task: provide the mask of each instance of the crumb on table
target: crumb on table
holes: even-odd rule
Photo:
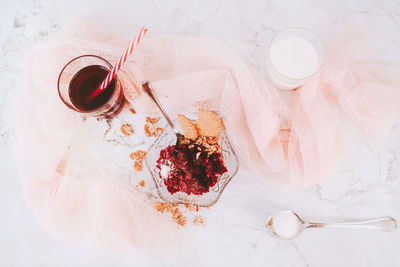
[[[174,212],[172,218],[173,218],[175,222],[181,226],[185,226],[187,221],[186,217],[178,210],[175,214]]]
[[[142,180],[139,182],[139,186],[144,187],[145,187],[146,184],[144,180]]]
[[[143,165],[142,161],[135,161],[134,164],[134,169],[137,171],[142,171],[143,169]]]
[[[146,123],[144,126],[144,131],[146,136],[149,137],[153,136],[156,137],[160,136],[163,131],[163,128],[155,127],[154,124],[147,122]]]
[[[152,124],[153,124],[157,123],[160,119],[160,117],[151,117],[147,116],[146,118],[146,122]]]
[[[160,127],[156,129],[155,133],[155,137],[156,137],[160,136],[163,131],[163,128],[160,128]]]
[[[147,122],[144,126],[144,131],[147,137],[149,137],[154,136],[155,132],[155,129],[153,124]]]
[[[136,114],[136,111],[132,108],[129,109],[129,110],[132,114]]]
[[[157,202],[155,204],[154,202],[154,207],[157,211],[162,212],[166,211],[164,210],[166,209],[164,204],[166,203]]]
[[[166,211],[172,213],[176,212],[178,210],[178,206],[177,204],[165,203],[164,202],[166,209]]]
[[[179,209],[177,204],[164,203],[160,202],[156,202],[154,205],[155,209],[158,211],[163,213],[164,212],[171,213],[172,217],[172,218],[175,222],[181,226],[185,226],[187,221],[186,217],[183,214]]]
[[[134,152],[133,151],[130,155],[130,158],[137,161],[142,161],[146,156],[146,151],[142,150],[138,150]]]
[[[204,220],[203,220],[202,216],[197,216],[194,220],[194,224],[197,226],[205,226]]]
[[[134,160],[134,169],[137,171],[142,171],[143,167],[143,161],[146,156],[146,151],[142,150],[138,150],[134,152],[133,151],[130,155],[130,158]]]
[[[196,212],[199,211],[199,207],[196,205],[184,204],[184,205],[186,208],[187,209],[190,211]]]
[[[131,125],[129,124],[122,124],[121,128],[121,132],[126,136],[131,136],[134,132],[134,131]]]

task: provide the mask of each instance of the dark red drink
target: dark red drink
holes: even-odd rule
[[[79,70],[73,77],[70,82],[69,87],[69,93],[70,99],[72,103],[78,110],[83,111],[91,111],[97,109],[106,104],[113,94],[115,87],[115,79],[113,79],[107,87],[95,97],[91,97],[92,93],[98,88],[108,74],[109,70],[103,66],[97,65],[90,65]]]

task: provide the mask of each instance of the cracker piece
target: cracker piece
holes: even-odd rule
[[[190,119],[185,116],[181,114],[178,114],[178,122],[182,129],[184,134],[185,138],[192,140],[193,140],[197,139],[198,135],[196,126]]]
[[[215,111],[210,111],[202,109],[198,109],[198,117],[196,122],[199,132],[201,136],[212,137],[219,137],[220,134],[223,128],[222,120],[220,119]]]

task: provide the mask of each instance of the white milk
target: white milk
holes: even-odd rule
[[[293,89],[301,85],[311,76],[317,71],[320,65],[318,52],[312,43],[303,38],[295,36],[286,36],[276,40],[271,46],[269,56],[271,65],[268,70],[270,76],[273,83],[278,87],[282,89]]]

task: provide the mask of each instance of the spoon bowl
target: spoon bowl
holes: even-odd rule
[[[286,210],[275,213],[267,218],[265,226],[267,230],[270,234],[276,238],[280,239],[289,240],[293,239],[300,235],[306,228],[306,225],[302,219],[295,213],[289,210]]]
[[[286,240],[290,240],[299,236],[305,229],[312,228],[349,228],[368,229],[379,230],[387,232],[391,232],[397,230],[397,221],[393,218],[388,216],[372,219],[352,221],[345,222],[327,223],[305,222],[299,215],[292,211],[288,210],[280,211],[268,217],[265,224],[267,232],[276,238]]]

